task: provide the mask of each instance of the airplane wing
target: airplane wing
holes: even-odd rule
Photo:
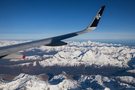
[[[58,46],[65,45],[68,43],[61,41],[61,40],[69,38],[82,34],[89,32],[95,29],[97,26],[102,14],[105,7],[106,6],[102,6],[92,21],[86,29],[76,32],[63,35],[49,38],[35,41],[25,43],[13,45],[2,47],[0,47],[0,59],[16,59],[25,58],[25,56],[19,53],[15,53],[21,50],[25,50],[26,49],[35,47],[43,45],[48,46]]]

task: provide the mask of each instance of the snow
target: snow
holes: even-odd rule
[[[99,90],[122,90],[120,89],[128,90],[130,88],[132,90],[134,90],[135,88],[135,87],[132,86],[125,83],[119,82],[114,80],[114,79],[106,77],[99,75],[92,75],[88,76],[82,75],[78,81],[79,85],[80,84],[84,90],[91,89],[95,88],[94,89],[94,90],[98,89]]]
[[[64,72],[58,75],[56,75],[49,81],[44,81],[40,79],[34,75],[30,75],[22,73],[14,78],[12,81],[7,82],[4,80],[0,80],[1,81],[0,85],[0,89],[5,90],[122,90],[134,90],[135,88],[135,87],[130,85],[130,83],[134,84],[134,79],[133,77],[125,76],[119,76],[114,78],[119,78],[121,80],[126,80],[129,84],[117,81],[115,79],[106,77],[99,75],[88,75],[90,76],[81,75],[79,79],[75,81],[75,80],[70,79],[66,76],[69,76]]]
[[[20,52],[27,55],[27,52],[29,56],[25,56],[27,57],[24,59],[12,59],[9,61],[28,61],[30,60],[34,62],[29,63],[17,64],[20,65],[28,65],[33,63],[34,67],[36,65],[34,60],[38,60],[39,64],[43,67],[57,65],[55,64],[62,66],[71,66],[83,64],[86,66],[89,66],[93,64],[99,67],[110,65],[116,67],[123,67],[121,68],[134,67],[135,65],[135,64],[129,64],[130,60],[135,58],[135,48],[134,48],[127,46],[123,46],[119,44],[111,44],[95,42],[87,41],[89,42],[81,42],[83,43],[77,42],[71,42],[73,41],[68,42],[68,45],[64,46],[53,47],[45,46],[41,46],[33,48],[28,49]],[[12,45],[14,44],[28,42],[26,41],[14,41],[0,40],[0,46]],[[132,61],[133,63],[133,60]]]
[[[120,81],[122,82],[129,83],[135,85],[135,78],[134,78],[131,76],[116,76],[115,78]]]
[[[22,73],[16,77],[10,82],[4,83],[0,85],[1,86],[0,89],[8,90],[11,89],[9,90],[21,89],[34,90],[38,90],[36,89],[40,90],[44,90],[44,88],[48,88],[48,84],[45,82],[34,76],[29,75],[27,74]]]
[[[24,63],[15,64],[14,66],[21,66],[33,64],[33,66],[36,66],[38,61],[41,67],[49,66],[58,65],[63,66],[72,66],[84,64],[86,67],[91,65],[93,64],[99,67],[110,65],[116,67],[120,67],[125,68],[130,67],[135,68],[135,47],[123,46],[119,44],[111,44],[95,42],[87,41],[89,42],[81,42],[83,43],[77,42],[71,42],[71,41],[65,46],[52,47],[46,46],[41,46],[33,48],[28,49],[23,51],[19,51],[23,54],[28,54],[25,59],[13,59],[9,60],[12,62],[21,61]],[[135,78],[131,76],[117,76],[113,78],[99,75],[81,75],[78,80],[73,80],[70,76],[70,79],[67,74],[64,72],[62,73],[54,76],[51,80],[47,81],[44,81],[40,78],[35,75],[30,75],[23,73],[22,73],[17,76],[11,81],[6,81],[2,79],[0,79],[0,89],[5,90],[56,90],[97,90],[121,90],[119,89],[126,90],[135,90]],[[27,42],[29,41],[14,41],[0,40],[0,47],[10,45]],[[126,72],[133,73],[135,73],[135,69],[131,70],[127,70]]]
[[[62,78],[63,75],[61,74],[57,76],[56,76],[53,78],[54,80],[55,81],[51,80],[51,83],[45,82],[47,81],[42,81],[42,80],[33,75],[30,75],[22,73],[21,74],[15,77],[12,81],[6,83],[5,84],[3,80],[3,83],[0,83],[0,89],[5,90],[10,90],[8,89],[13,90],[17,90],[15,89],[19,90],[17,89],[26,90],[55,90],[53,89],[58,90],[66,90],[68,89],[81,90],[76,84],[75,82],[68,79],[63,79],[60,83],[54,84],[52,84],[52,81],[55,82],[59,80],[61,78]]]
[[[29,42],[31,41],[18,41],[6,40],[0,40],[0,47],[7,46],[8,45],[12,45],[22,43]]]
[[[134,73],[135,73],[135,69],[131,70],[127,70],[127,72]]]

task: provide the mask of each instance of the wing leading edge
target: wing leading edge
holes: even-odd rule
[[[35,47],[43,45],[48,46],[57,46],[66,45],[67,43],[61,41],[61,40],[69,38],[82,34],[92,31],[96,28],[101,17],[104,10],[105,6],[102,6],[92,21],[86,29],[76,32],[72,33],[59,36],[49,38],[35,41],[25,43],[13,45],[10,46],[0,47],[0,57],[1,59],[5,59],[20,58],[24,58],[25,56],[20,54],[16,54],[17,51],[24,50],[26,49]]]

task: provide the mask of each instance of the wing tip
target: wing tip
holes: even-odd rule
[[[81,31],[77,32],[78,35],[89,32],[89,31],[93,31],[97,26],[101,17],[105,7],[105,6],[106,5],[102,6],[92,21],[87,28]]]
[[[96,15],[93,20],[89,26],[90,27],[97,27],[98,24],[104,10],[105,6],[106,5],[102,6],[98,13]]]
[[[105,8],[105,5],[101,7],[101,8]]]

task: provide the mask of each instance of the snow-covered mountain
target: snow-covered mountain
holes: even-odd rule
[[[21,74],[17,76],[11,81],[7,81],[1,80],[0,87],[1,90],[48,90],[49,86],[47,82],[44,81],[39,78],[35,77],[37,76],[32,76],[27,74],[21,73]]]
[[[99,75],[90,75],[88,76],[84,75],[80,75],[77,79],[73,79],[70,75],[68,75],[64,72],[58,75],[55,75],[52,79],[48,81],[44,81],[44,80],[40,78],[35,75],[30,75],[22,73],[14,78],[12,81],[6,81],[2,79],[0,79],[0,90],[134,90],[135,88],[133,84],[135,84],[135,78],[131,77],[126,78],[127,79],[129,79],[125,82],[124,83],[126,75],[125,77],[123,77],[119,76],[111,78],[106,77]],[[117,78],[117,80],[115,79],[113,78]]]
[[[37,60],[42,67],[57,65],[62,66],[69,66],[82,65],[82,64],[86,66],[86,67],[94,64],[95,65],[98,67],[106,66],[108,65],[112,66],[125,68],[130,67],[135,68],[135,47],[123,46],[119,44],[111,44],[95,42],[87,41],[89,42],[81,42],[83,43],[77,42],[68,42],[68,45],[64,46],[52,47],[46,46],[42,46],[29,49],[20,52],[22,53],[29,56],[26,56],[26,59],[20,59],[22,60],[14,59],[9,60],[12,61],[21,61],[24,63],[19,63],[14,65],[23,65],[21,66],[32,64],[33,64],[34,67],[36,64],[36,62]],[[25,41],[0,41],[0,46],[8,45],[13,44],[22,43]],[[30,62],[27,62],[28,61]]]
[[[41,46],[33,48],[32,48],[19,52],[25,55],[27,55],[25,59],[0,60],[0,90],[135,90],[135,76],[134,78],[135,72],[135,47],[125,46],[118,44],[111,44],[95,42],[87,41],[89,42],[68,42],[68,45],[64,46],[53,47],[45,46]],[[29,41],[12,41],[0,40],[0,46],[4,46],[9,45],[27,42]],[[62,71],[66,71],[67,73],[71,73],[71,75],[69,75]],[[57,75],[57,73],[59,73],[62,72],[62,73]],[[42,73],[46,73],[47,74],[42,74]],[[29,73],[29,74],[25,74],[25,73]],[[34,74],[32,75],[28,75],[30,74]],[[10,75],[5,75],[8,74]],[[90,75],[93,74],[95,75]]]

